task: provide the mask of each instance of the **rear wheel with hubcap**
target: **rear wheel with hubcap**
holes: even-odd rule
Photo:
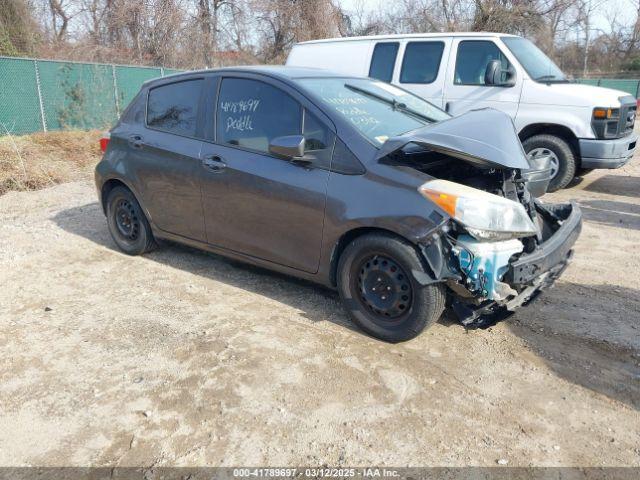
[[[338,265],[338,289],[344,305],[354,322],[369,334],[386,341],[393,342],[405,341],[414,337],[437,320],[443,312],[445,297],[443,287],[438,284],[423,286],[417,283],[412,274],[412,270],[423,271],[423,266],[414,246],[403,240],[388,234],[381,233],[365,235],[356,239],[347,246],[340,257]]]
[[[551,192],[556,191],[565,187],[569,184],[576,174],[576,162],[575,155],[571,147],[564,139],[554,135],[543,134],[533,136],[523,141],[523,147],[529,158],[533,159],[545,156],[550,157],[551,173],[551,180],[547,191]]]

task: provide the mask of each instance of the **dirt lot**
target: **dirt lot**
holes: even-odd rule
[[[469,331],[447,318],[412,342],[392,346],[372,339],[353,329],[332,291],[176,245],[168,245],[144,257],[130,258],[116,251],[90,182],[69,183],[36,192],[12,192],[0,198],[0,465],[97,466],[206,465],[494,465],[501,458],[511,465],[640,466],[640,158],[621,170],[590,174],[582,183],[546,199],[577,199],[587,217],[573,263],[556,287],[513,318],[490,329]]]

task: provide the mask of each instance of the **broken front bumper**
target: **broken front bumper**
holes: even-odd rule
[[[474,304],[458,300],[453,302],[453,308],[462,323],[469,326],[488,326],[508,317],[518,308],[530,302],[544,289],[550,286],[562,273],[568,265],[572,255],[572,248],[580,233],[582,225],[582,215],[578,206],[574,203],[550,205],[545,205],[538,203],[537,208],[541,220],[546,225],[542,230],[547,232],[547,238],[531,252],[522,254],[510,262],[502,281],[517,291],[516,295],[501,302],[489,300]]]
[[[517,288],[519,287],[532,286],[539,277],[546,273],[553,273],[559,270],[563,270],[570,258],[572,248],[580,234],[582,223],[582,215],[578,206],[572,202],[568,204],[548,205],[538,205],[538,209],[542,209],[542,214],[547,216],[546,221],[554,221],[560,224],[559,228],[548,239],[542,243],[531,253],[523,254],[516,260],[511,263],[505,276],[504,281]]]

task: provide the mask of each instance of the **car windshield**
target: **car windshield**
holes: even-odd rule
[[[529,75],[535,81],[551,83],[554,82],[569,82],[564,74],[559,68],[551,59],[529,40],[519,37],[502,37],[502,40],[505,44],[518,60]]]
[[[300,78],[299,83],[320,97],[325,103],[333,108],[376,145],[381,145],[389,138],[423,126],[450,118],[448,114],[426,101],[404,90],[389,84],[374,80],[351,78]]]

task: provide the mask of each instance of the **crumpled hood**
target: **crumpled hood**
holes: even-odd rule
[[[497,168],[504,167],[527,170],[531,168],[530,164],[523,149],[511,118],[506,113],[490,108],[473,110],[459,116],[437,123],[423,127],[389,139],[382,145],[376,157],[379,160],[411,143],[473,163]]]

